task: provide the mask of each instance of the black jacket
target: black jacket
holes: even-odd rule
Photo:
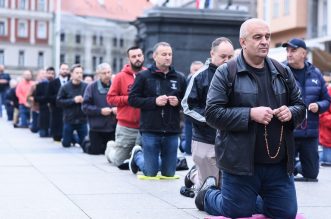
[[[177,72],[172,67],[167,74],[165,74],[156,68],[155,64],[154,64],[146,70],[139,73],[136,78],[130,93],[128,101],[131,106],[141,109],[140,128],[142,132],[171,133],[180,133],[180,108],[181,110],[180,102],[184,95],[186,84],[185,78],[182,74]],[[177,106],[173,107],[168,103],[164,106],[156,106],[156,98],[161,95],[177,96],[179,102]]]
[[[184,112],[192,122],[193,126],[192,135],[193,140],[209,144],[215,144],[216,130],[207,124],[205,118],[205,114],[206,100],[209,87],[212,79],[217,68],[214,64],[210,63],[204,66],[202,70],[193,75],[188,85],[186,90],[185,95],[182,101],[182,105]]]
[[[36,87],[34,94],[34,98],[35,102],[39,104],[39,113],[38,124],[40,129],[49,129],[50,123],[50,114],[48,104],[47,92],[49,83],[48,81],[42,81],[37,84]]]
[[[218,68],[211,83],[207,97],[206,116],[207,123],[219,130],[217,134],[215,145],[217,164],[220,169],[233,174],[244,175],[250,175],[254,174],[254,150],[256,137],[257,123],[250,120],[250,109],[257,106],[259,96],[257,83],[249,72],[241,54],[237,59],[237,71],[231,95],[228,95],[229,87],[228,67],[226,63]],[[305,115],[305,106],[301,97],[300,91],[290,70],[286,68],[288,75],[288,82],[284,82],[284,77],[276,69],[270,60],[266,57],[266,62],[271,72],[272,84],[278,107],[284,105],[288,106],[292,114],[292,119],[284,124],[284,138],[287,150],[287,173],[292,174],[294,166],[294,154],[295,148],[294,143],[293,130],[303,119]]]
[[[113,113],[108,116],[101,115],[101,108],[108,107],[112,108],[112,106],[108,104],[106,98],[109,88],[107,89],[103,87],[100,80],[98,80],[87,86],[84,95],[84,101],[82,107],[83,112],[88,116],[89,126],[90,126],[90,130],[100,132],[114,132],[116,127],[116,117]]]
[[[7,90],[6,97],[6,104],[13,106],[15,108],[19,108],[18,97],[17,99],[16,92],[16,87],[14,88],[10,88]]]
[[[74,98],[75,96],[79,96],[79,95],[83,96],[87,85],[86,83],[82,82],[78,85],[74,85],[71,80],[61,87],[57,96],[57,101],[56,103],[58,107],[62,107],[63,109],[63,121],[69,124],[83,124],[87,122],[87,119],[81,108],[81,103],[75,103]]]

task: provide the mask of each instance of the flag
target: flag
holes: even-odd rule
[[[212,0],[196,0],[196,8],[199,9],[206,9],[211,8],[212,4]]]

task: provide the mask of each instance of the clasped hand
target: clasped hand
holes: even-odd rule
[[[285,122],[290,121],[292,117],[292,113],[291,112],[287,106],[283,105],[283,106],[273,110],[269,107],[259,107],[251,108],[250,115],[251,119],[256,122],[266,125],[268,125],[274,116],[278,118],[281,122]]]
[[[161,95],[163,96],[158,96],[156,99],[156,105],[161,106],[165,106],[168,101],[170,105],[173,106],[177,106],[179,102],[178,98],[175,96],[171,96]]]

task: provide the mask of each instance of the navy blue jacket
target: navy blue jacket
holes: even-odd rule
[[[180,111],[181,107],[180,102],[184,95],[186,87],[186,82],[185,78],[182,74],[177,72],[172,67],[166,75],[158,69],[157,69],[154,62],[152,66],[138,74],[129,95],[128,101],[131,106],[141,109],[140,127],[140,131],[147,132],[177,134],[181,132],[180,127]],[[177,106],[172,106],[168,103],[164,106],[156,106],[156,98],[161,95],[174,96],[178,98],[179,102]]]
[[[207,124],[205,118],[205,111],[207,95],[210,84],[213,77],[217,68],[214,64],[210,63],[204,66],[200,71],[193,75],[189,83],[184,97],[182,101],[182,106],[185,114],[192,122],[193,126],[192,135],[192,139],[196,141],[205,143],[210,144],[215,144],[216,130]]]
[[[91,131],[104,132],[114,132],[116,127],[116,117],[112,112],[109,116],[105,116],[101,114],[101,109],[105,107],[113,107],[107,103],[106,96],[108,92],[109,88],[107,89],[103,87],[100,80],[98,80],[87,86],[84,95],[84,100],[82,105],[82,109],[84,113],[88,116],[88,120],[90,127]]]
[[[300,84],[295,73],[293,73],[297,83],[299,87],[305,104],[307,109],[307,113],[306,118],[294,131],[294,137],[302,138],[305,137],[318,137],[319,121],[319,114],[320,114],[328,110],[330,103],[330,97],[328,93],[326,85],[320,70],[310,63],[305,61],[305,66],[306,70],[304,84]],[[310,111],[308,111],[308,107],[310,103],[317,103],[319,107],[318,113],[314,113]]]

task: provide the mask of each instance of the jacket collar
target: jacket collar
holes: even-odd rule
[[[248,66],[248,65],[245,60],[243,54],[243,52],[241,52],[241,53],[237,58],[237,66],[238,72],[245,72],[249,73]],[[281,73],[277,71],[276,67],[275,67],[270,59],[271,58],[266,57],[265,60],[265,61],[267,65],[266,67],[268,67],[270,71],[272,76],[274,76]]]
[[[164,72],[160,71],[156,66],[156,65],[155,61],[148,69],[152,74],[155,74],[159,76],[164,76]],[[176,73],[175,69],[171,66],[169,68],[169,72],[165,75],[170,76],[176,75]]]

